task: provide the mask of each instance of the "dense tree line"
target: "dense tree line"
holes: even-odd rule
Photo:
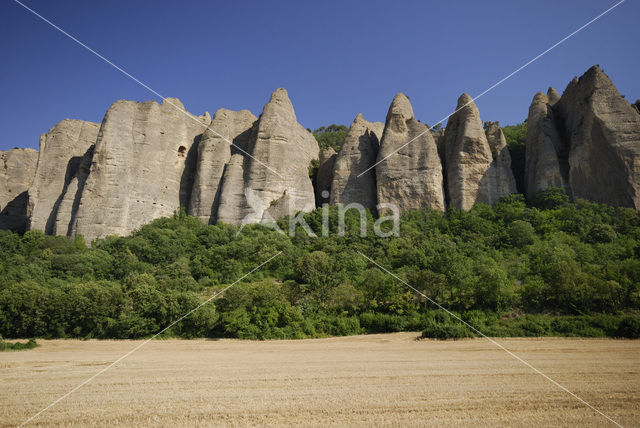
[[[512,195],[491,206],[478,204],[469,212],[450,210],[444,213],[427,208],[403,214],[399,235],[381,239],[373,235],[373,218],[369,216],[367,236],[360,237],[359,213],[348,211],[345,236],[337,236],[337,209],[330,208],[330,236],[309,237],[302,229],[292,237],[260,225],[238,227],[221,224],[207,227],[196,218],[181,214],[156,220],[127,237],[109,237],[87,246],[82,238],[47,236],[36,230],[24,233],[0,232],[0,335],[7,337],[66,337],[133,338],[150,336],[278,252],[282,254],[170,329],[166,334],[184,337],[292,338],[423,329],[427,337],[462,337],[473,332],[364,258],[361,252],[487,334],[524,336],[559,335],[639,337],[640,329],[640,221],[635,210],[596,204],[579,200],[572,204],[561,190],[553,189],[539,193],[528,206],[521,195]],[[321,209],[304,216],[315,231],[323,224]],[[282,230],[288,230],[286,218],[280,220]]]

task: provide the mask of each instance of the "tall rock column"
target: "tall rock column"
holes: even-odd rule
[[[490,129],[489,135],[492,141],[490,144],[477,108],[471,97],[465,93],[458,100],[456,112],[449,118],[445,131],[445,139],[444,144],[446,177],[449,205],[456,208],[466,210],[471,209],[475,203],[493,204],[501,197],[515,192],[515,181],[510,170],[510,157],[505,150],[506,142],[502,140],[501,132],[497,134],[496,129]]]
[[[14,230],[23,231],[27,228],[28,222],[27,210],[28,202],[28,190],[32,183],[34,178],[39,154],[35,149],[20,149],[16,148],[8,151],[0,151],[0,230]]]
[[[298,123],[291,102],[285,89],[281,88],[274,92],[254,127],[247,151],[251,156],[244,159],[243,165],[244,201],[238,202],[237,178],[239,159],[232,170],[235,178],[227,180],[224,176],[219,211],[224,213],[218,220],[236,224],[247,218],[253,222],[267,221],[300,211],[312,211],[315,207],[315,198],[313,186],[309,173],[312,160],[318,159],[319,150],[317,142],[311,133]],[[227,203],[239,203],[238,207],[228,206]],[[233,182],[234,186],[228,186],[226,182]]]
[[[359,113],[351,125],[348,133],[335,162],[329,202],[333,205],[342,204],[359,203],[373,212],[376,213],[377,197],[375,168],[370,168],[375,164],[379,150],[379,140],[382,136],[384,125],[379,122],[372,123],[365,120]]]
[[[396,205],[401,211],[421,208],[427,206],[444,211],[444,200],[442,167],[436,144],[427,126],[422,124],[415,119],[409,99],[403,94],[399,92],[394,98],[388,112],[377,158],[376,175],[377,196],[378,204],[389,203]]]
[[[491,150],[493,161],[492,166],[489,170],[490,175],[489,180],[489,186],[495,189],[496,195],[498,197],[514,193],[517,193],[516,183],[511,166],[511,157],[507,145],[506,139],[502,130],[497,122],[487,122],[485,125],[485,134]]]
[[[525,192],[527,197],[531,197],[538,191],[551,187],[563,188],[570,194],[568,182],[568,168],[567,157],[568,149],[562,139],[558,130],[552,106],[553,103],[558,101],[556,91],[550,87],[548,95],[537,93],[534,98],[530,107],[527,122],[527,130],[525,152]]]
[[[41,230],[48,234],[56,234],[56,223],[64,223],[68,225],[71,219],[71,210],[59,211],[65,197],[69,191],[69,186],[74,187],[73,180],[77,177],[82,160],[96,142],[100,124],[78,120],[65,119],[52,127],[48,133],[41,136],[40,145],[40,152],[34,180],[29,192],[29,202],[30,230]],[[67,235],[67,228],[59,232]]]
[[[620,94],[607,75],[597,66],[593,66],[583,76],[570,82],[554,109],[561,120],[563,127],[563,134],[570,148],[568,157],[570,186],[573,198],[584,198],[596,202],[619,206],[632,207],[640,211],[640,117],[633,108]]]
[[[90,241],[97,237],[112,235],[126,235],[156,218],[171,215],[182,206],[187,206],[193,180],[197,147],[194,143],[210,122],[209,116],[196,117],[187,112],[177,98],[167,98],[162,104],[152,101],[142,103],[121,100],[114,103],[106,113],[95,148],[88,177],[84,186],[76,218],[72,228],[73,234],[82,234]]]
[[[215,113],[211,123],[204,133],[198,145],[197,167],[188,211],[190,215],[198,216],[205,224],[211,224],[215,222],[219,204],[221,186],[221,182],[225,166],[230,160],[232,152],[240,150],[246,150],[252,126],[257,119],[249,110],[235,111],[220,109]]]

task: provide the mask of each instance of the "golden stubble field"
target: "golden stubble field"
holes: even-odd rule
[[[247,425],[358,426],[615,426],[608,421],[483,338],[452,342],[416,340],[417,333],[392,334],[295,341],[180,340],[152,341],[32,421],[31,426],[243,426]],[[640,341],[560,339],[499,339],[499,342],[626,427],[640,425]],[[135,341],[96,341],[58,340],[43,342],[36,350],[0,353],[0,425],[14,427],[140,343]]]

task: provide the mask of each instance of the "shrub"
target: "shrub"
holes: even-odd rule
[[[508,231],[508,235],[511,243],[514,247],[521,248],[534,242],[535,231],[533,227],[529,222],[521,220],[514,220],[509,226]]]
[[[588,241],[594,243],[606,243],[611,242],[616,239],[617,235],[613,227],[607,224],[595,224],[589,232],[588,237]]]
[[[640,317],[636,316],[625,316],[620,322],[616,332],[616,336],[625,338],[636,339],[640,338]]]
[[[531,202],[533,206],[544,210],[555,209],[565,206],[569,203],[569,197],[563,189],[551,187],[544,190],[539,191],[533,195]]]
[[[469,327],[461,324],[440,324],[434,323],[427,326],[422,332],[421,338],[429,338],[442,340],[446,340],[450,339],[455,340],[475,337],[475,335]]]
[[[17,342],[14,343],[3,341],[0,336],[0,351],[14,351],[21,350],[32,349],[38,346],[37,342],[33,339],[29,339],[27,343]]]

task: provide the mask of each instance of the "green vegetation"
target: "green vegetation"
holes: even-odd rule
[[[524,192],[524,181],[525,159],[525,145],[527,129],[527,124],[525,122],[521,124],[501,127],[507,141],[507,143],[512,162],[512,170],[516,181],[516,185],[519,192]]]
[[[198,219],[181,214],[156,220],[128,237],[109,237],[87,246],[81,236],[74,240],[30,231],[21,236],[11,232],[0,232],[0,335],[12,338],[23,337],[140,338],[156,333],[278,252],[279,256],[167,331],[166,335],[185,337],[293,338],[399,331],[424,331],[425,337],[467,337],[473,332],[361,256],[360,251],[488,335],[544,336],[548,335],[640,337],[640,219],[634,210],[578,201],[571,204],[561,190],[553,189],[538,194],[528,206],[521,195],[512,195],[491,206],[479,204],[468,212],[451,210],[446,213],[425,209],[403,214],[399,236],[380,238],[373,236],[373,217],[368,217],[367,236],[360,237],[359,213],[348,211],[344,237],[337,234],[338,209],[330,208],[330,236],[309,237],[301,228],[293,238],[261,225],[239,227],[224,225],[204,226]],[[319,232],[323,220],[321,209],[304,216],[310,227]],[[282,230],[288,230],[287,218],[279,221]]]
[[[313,134],[317,141],[321,152],[326,147],[331,147],[338,153],[350,128],[344,125],[339,125],[333,124],[326,127],[323,126],[313,131]]]
[[[29,339],[26,343],[18,342],[13,343],[4,341],[0,336],[0,352],[7,351],[24,350],[28,349],[32,349],[38,346],[37,342],[33,339]]]
[[[500,315],[496,313],[475,311],[462,314],[461,318],[486,336],[503,337],[535,337],[548,336],[571,337],[605,337],[640,338],[640,319],[637,315],[621,314],[596,314],[571,316],[565,315],[535,314],[519,314],[507,313]],[[422,337],[440,339],[458,339],[482,336],[450,315],[443,311],[436,313],[423,330]]]

